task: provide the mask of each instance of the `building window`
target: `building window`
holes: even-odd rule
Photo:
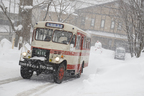
[[[75,18],[75,25],[77,25],[78,19],[77,15]]]
[[[104,28],[105,22],[105,20],[103,18],[101,21],[101,28]]]
[[[112,40],[109,40],[109,46],[108,44],[109,48],[110,50],[112,45]]]
[[[122,28],[122,23],[120,21],[118,24],[118,30],[121,30]]]
[[[91,21],[91,26],[94,26],[95,24],[95,19],[92,18]]]
[[[111,23],[111,29],[114,29],[115,25],[115,22],[113,20]]]
[[[81,25],[85,25],[85,17],[82,17],[81,21]]]

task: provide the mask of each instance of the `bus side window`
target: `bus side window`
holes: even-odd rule
[[[90,49],[91,43],[91,42],[90,38],[87,38],[86,43],[86,48],[89,49]]]
[[[32,40],[32,41],[35,40],[36,30],[34,30],[33,33],[32,37],[33,35]]]
[[[81,40],[81,36],[77,35],[76,45],[76,49],[80,49]]]
[[[89,43],[88,45],[89,42],[87,37],[86,42],[86,49],[88,49]]]
[[[71,40],[70,44],[74,44],[75,46],[75,41],[76,35],[73,35],[72,39]]]
[[[84,37],[83,42],[83,49],[87,48],[86,47],[86,37]]]

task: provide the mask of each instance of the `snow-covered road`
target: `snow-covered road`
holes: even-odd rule
[[[63,95],[66,96],[73,95],[75,96],[79,90],[83,87],[83,83],[82,81],[89,78],[88,77],[87,75],[84,75],[80,78],[66,78],[66,80],[64,80],[62,84],[55,84],[53,81],[52,76],[47,76],[43,74],[41,75],[38,76],[38,77],[35,75],[29,80],[22,79],[21,77],[17,77],[3,80],[0,80],[0,96],[42,96],[40,95],[45,96],[45,95],[43,94],[56,96],[61,95],[59,96]]]
[[[143,62],[144,58],[144,54],[139,58],[130,58],[129,54],[126,54],[126,60],[120,60],[114,59],[114,52],[112,51],[103,49],[102,53],[95,52],[93,47],[91,47],[90,59],[88,67],[84,69],[84,73],[82,74],[81,78],[66,78],[62,84],[57,84],[53,82],[53,77],[50,75],[46,75],[42,74],[38,76],[34,75],[30,80],[22,79],[20,75],[20,67],[18,64],[20,53],[21,52],[16,49],[18,48],[12,49],[11,48],[11,44],[7,40],[3,40],[0,44],[0,96],[144,96],[144,64]]]

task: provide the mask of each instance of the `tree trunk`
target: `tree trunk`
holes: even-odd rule
[[[19,15],[19,17],[20,23],[23,27],[21,31],[21,35],[23,38],[23,42],[27,42],[30,43],[30,31],[31,27],[32,15],[32,8],[26,8],[26,6],[33,6],[33,0],[20,0]]]

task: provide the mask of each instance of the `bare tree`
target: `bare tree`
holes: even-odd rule
[[[33,5],[32,14],[32,27],[34,27],[34,24],[37,22],[43,20],[41,21],[45,21],[47,18],[48,15],[49,17],[49,9],[53,0],[46,0],[42,1],[38,0],[35,0],[35,3],[37,4]],[[44,14],[41,13],[45,12],[44,13]],[[46,9],[46,10],[45,11],[45,9]],[[51,18],[51,20],[52,20],[52,19]]]
[[[33,7],[33,15],[32,13],[33,19],[32,17],[33,21],[33,26],[37,21],[41,21],[41,20],[43,21],[48,20],[52,21],[65,22],[69,22],[69,23],[73,21],[75,19],[71,19],[74,18],[73,14],[76,8],[77,1],[76,0],[72,1],[74,0],[43,0],[45,1],[40,3],[42,4],[36,5]]]
[[[4,14],[7,18],[10,23],[12,30],[12,31],[16,33],[16,37],[22,36],[23,37],[23,41],[25,41],[29,42],[30,38],[31,21],[32,15],[31,17],[32,10],[33,0],[20,0],[19,9],[19,20],[18,20],[19,22],[18,27],[15,27],[14,24],[13,20],[12,20],[10,15],[8,14],[10,13],[5,6],[2,0],[0,6],[0,7],[2,10]],[[18,40],[17,38],[16,40]],[[10,8],[9,9],[10,11]]]
[[[29,42],[31,41],[29,41],[30,39],[30,31],[31,27],[32,13],[33,4],[33,0],[20,0],[19,11],[19,22],[20,20],[19,25],[20,23],[23,27],[21,31],[21,36],[22,36],[24,41]]]
[[[144,39],[144,34],[143,25],[144,27],[142,15],[144,12],[142,11],[141,4],[142,4],[141,2],[137,2],[136,0],[129,0],[126,2],[123,0],[119,0],[119,10],[120,16],[122,19],[124,23],[123,29],[124,28],[125,28],[129,44],[130,54],[131,52],[131,56],[132,58],[134,54],[136,57],[140,57],[141,52],[144,46],[144,42],[143,37]],[[139,1],[141,0],[138,0]]]
[[[54,10],[56,14],[55,14],[57,18],[57,21],[62,22],[66,22],[74,12],[74,11],[76,7],[77,1],[65,0],[53,0],[51,7],[55,9]],[[49,14],[49,18],[52,20],[53,17]]]
[[[49,8],[53,0],[50,0],[47,5],[47,8],[45,16],[43,19],[43,21],[45,21],[48,14]]]
[[[5,7],[4,3],[1,1],[0,7],[2,10],[5,16],[6,16],[9,21],[14,32],[16,32],[16,30],[12,21],[10,17],[9,16],[9,12],[7,11],[7,7]]]

